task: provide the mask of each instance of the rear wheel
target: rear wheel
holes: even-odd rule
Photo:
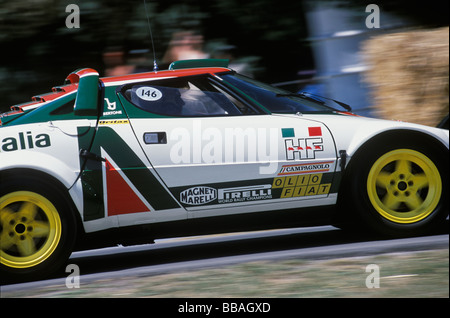
[[[58,269],[68,258],[74,241],[76,232],[74,218],[69,206],[61,195],[61,190],[42,182],[38,182],[32,178],[27,178],[27,180],[13,181],[2,184],[0,191],[0,273],[2,277],[2,281],[7,280],[17,281],[33,279],[48,275]]]
[[[448,190],[448,163],[446,159],[448,155],[439,155],[432,146],[424,147],[408,142],[399,143],[387,142],[385,146],[378,150],[367,151],[357,157],[351,168],[350,179],[352,200],[348,197],[356,211],[356,216],[371,228],[384,234],[395,236],[416,235],[428,232],[443,222],[448,213],[448,198],[445,194]]]

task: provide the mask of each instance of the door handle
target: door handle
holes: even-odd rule
[[[167,139],[166,132],[146,132],[145,134],[144,132],[143,139],[145,144],[167,144]]]

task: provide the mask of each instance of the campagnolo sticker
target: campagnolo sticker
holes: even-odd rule
[[[196,186],[198,187],[193,187],[185,190],[180,193],[180,201],[185,204],[194,205],[199,205],[209,203],[217,198],[217,190],[213,188],[204,186]]]
[[[161,99],[162,95],[161,91],[153,87],[149,87],[143,86],[145,87],[139,87],[136,91],[136,95],[141,99],[147,101],[156,101],[160,99]]]
[[[301,164],[283,165],[279,173],[278,174],[279,176],[286,175],[292,175],[312,173],[325,172],[329,172],[334,161],[327,161],[325,162],[309,163]]]

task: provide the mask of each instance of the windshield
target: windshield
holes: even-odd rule
[[[295,113],[328,112],[335,111],[335,109],[326,105],[321,101],[307,96],[297,95],[293,93],[258,81],[239,74],[232,74],[219,75],[220,77],[246,94],[271,112],[274,113]]]

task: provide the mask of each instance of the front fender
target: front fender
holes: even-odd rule
[[[437,128],[422,125],[402,122],[351,116],[346,117],[342,116],[334,116],[321,121],[326,124],[334,136],[337,149],[346,151],[349,157],[353,156],[365,143],[382,134],[389,133],[394,139],[396,132],[401,131],[405,132],[407,131],[416,132],[429,137],[439,143],[444,147],[449,149],[449,131]]]
[[[7,171],[15,169],[18,171],[28,169],[40,172],[53,177],[59,181],[67,190],[71,187],[77,179],[79,171],[76,171],[64,162],[46,153],[35,152],[24,150],[22,150],[19,157],[17,154],[4,152],[0,154],[1,163],[0,166],[0,171]]]

